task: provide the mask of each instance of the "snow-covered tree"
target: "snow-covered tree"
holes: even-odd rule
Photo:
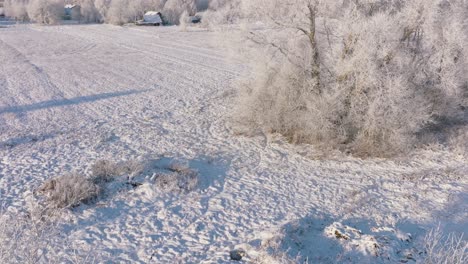
[[[28,17],[27,10],[28,0],[6,0],[4,3],[4,12],[6,16],[11,17],[15,19],[20,21],[24,21],[29,19]]]
[[[129,0],[112,0],[106,14],[106,21],[109,23],[117,25],[122,25],[129,22],[131,19],[132,14],[128,7],[129,7]]]
[[[80,16],[81,14],[80,20],[83,22],[98,22],[102,20],[101,15],[95,5],[94,0],[81,0],[79,1],[80,9]]]
[[[100,17],[100,22],[104,22],[105,21],[107,17],[107,13],[109,9],[111,2],[111,0],[94,0],[94,4],[96,8],[99,13]]]
[[[185,12],[189,15],[194,15],[197,11],[196,7],[195,0],[169,0],[165,3],[164,8],[164,10],[163,15],[166,21],[167,22],[171,24],[179,24],[181,15]]]
[[[253,70],[252,76],[243,82],[239,103],[235,113],[244,124],[270,132],[281,133],[294,142],[304,142],[341,148],[363,155],[387,155],[403,151],[415,145],[418,132],[427,125],[442,117],[453,115],[460,106],[460,98],[467,86],[467,68],[466,27],[467,15],[466,2],[459,0],[431,0],[397,1],[360,0],[337,2],[314,0],[243,0],[241,7],[242,15],[252,26],[246,28],[238,44],[240,54],[247,54]]]
[[[27,8],[28,15],[31,20],[37,23],[44,24],[53,24],[59,21],[64,14],[64,2],[60,0],[31,0],[28,5]]]

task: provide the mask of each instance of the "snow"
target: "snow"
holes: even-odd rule
[[[26,210],[28,197],[46,180],[71,172],[90,174],[90,168],[97,160],[126,161],[141,161],[161,168],[172,162],[181,161],[197,172],[200,178],[197,189],[187,193],[164,193],[155,188],[150,175],[140,177],[142,185],[132,189],[114,188],[115,193],[110,193],[94,204],[84,205],[66,212],[60,229],[83,249],[92,248],[113,258],[114,263],[229,263],[229,251],[242,247],[247,253],[245,260],[263,259],[267,263],[274,263],[265,252],[280,251],[292,258],[300,255],[315,263],[394,263],[423,257],[422,240],[428,231],[440,225],[444,232],[467,233],[468,205],[468,163],[466,157],[436,146],[418,151],[405,158],[363,160],[336,154],[323,157],[310,146],[293,146],[278,136],[260,134],[249,137],[238,134],[229,121],[234,93],[233,82],[247,70],[242,64],[225,59],[226,52],[207,41],[214,38],[217,33],[194,29],[182,33],[174,27],[154,28],[119,27],[106,25],[43,26],[30,25],[8,25],[0,29],[0,203],[8,212]]]

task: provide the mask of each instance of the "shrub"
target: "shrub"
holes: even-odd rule
[[[93,164],[91,168],[92,172],[92,177],[95,183],[109,182],[113,180],[114,177],[119,176],[122,174],[122,168],[117,164],[107,160],[99,160]]]
[[[46,195],[48,204],[49,203],[52,208],[69,208],[77,206],[83,203],[90,202],[98,196],[100,192],[100,188],[87,178],[77,174],[71,174],[52,179],[46,182],[40,187],[38,191]]]
[[[186,165],[181,163],[173,163],[169,165],[168,170],[170,170],[170,173],[162,173],[157,176],[155,182],[156,187],[160,190],[166,192],[188,192],[192,191],[197,187],[198,183],[198,173],[190,168]]]
[[[91,166],[92,178],[95,183],[102,183],[109,182],[113,181],[116,177],[120,176],[125,175],[129,176],[130,178],[138,175],[142,173],[144,169],[144,164],[140,162],[136,161],[129,161],[125,162],[117,163],[107,160],[100,160],[96,162]]]

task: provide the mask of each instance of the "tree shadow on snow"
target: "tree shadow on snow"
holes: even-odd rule
[[[52,133],[48,133],[50,134],[36,135],[26,135],[8,139],[4,141],[0,141],[0,149],[4,148],[5,149],[11,149],[20,145],[26,144],[30,144],[41,142],[55,137],[56,135]]]
[[[0,108],[0,114],[6,114],[8,113],[19,114],[45,109],[76,105],[87,103],[91,103],[97,101],[136,94],[147,92],[149,90],[128,90],[130,91],[115,92],[96,94],[97,95],[82,96],[69,99],[51,100],[46,101],[32,104],[29,105],[15,106]]]

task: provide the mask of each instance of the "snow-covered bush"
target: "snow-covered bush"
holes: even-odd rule
[[[44,24],[54,24],[58,22],[62,18],[64,14],[64,5],[63,1],[57,0],[31,0],[28,5],[27,8],[28,15],[31,20],[37,23]]]
[[[112,181],[114,177],[119,176],[122,174],[122,168],[117,164],[113,162],[106,160],[100,160],[93,164],[91,168],[93,181],[97,183],[108,182]]]
[[[467,241],[463,239],[463,235],[461,236],[457,236],[452,233],[448,235],[444,235],[439,226],[438,228],[432,229],[426,236],[424,240],[425,246],[425,256],[424,263],[429,264],[460,264],[468,262],[468,245]]]
[[[467,4],[463,1],[422,0],[405,2],[397,1],[365,1],[333,2],[313,0],[244,0],[241,5],[242,17],[250,23],[237,43],[233,41],[238,51],[252,63],[252,74],[241,83],[241,90],[237,106],[233,112],[239,122],[251,128],[284,135],[292,142],[313,144],[338,148],[360,155],[373,155],[384,156],[403,152],[415,146],[417,132],[439,118],[452,115],[460,109],[461,101],[467,82],[467,49],[466,12]]]
[[[138,161],[130,161],[122,162],[118,163],[107,160],[100,160],[96,162],[91,166],[92,175],[91,179],[92,177],[93,182],[99,184],[113,181],[118,176],[126,175],[131,178],[138,175],[142,173],[144,169],[144,164]]]
[[[197,187],[198,183],[198,172],[194,171],[187,165],[180,163],[175,162],[171,164],[167,169],[172,172],[168,173],[161,173],[156,176],[155,183],[156,187],[159,191],[168,192],[188,192],[192,191]]]
[[[38,190],[40,193],[45,194],[48,205],[52,208],[69,208],[80,205],[82,203],[90,202],[98,196],[100,192],[100,187],[84,176],[77,174],[70,174],[52,179],[44,183]]]

